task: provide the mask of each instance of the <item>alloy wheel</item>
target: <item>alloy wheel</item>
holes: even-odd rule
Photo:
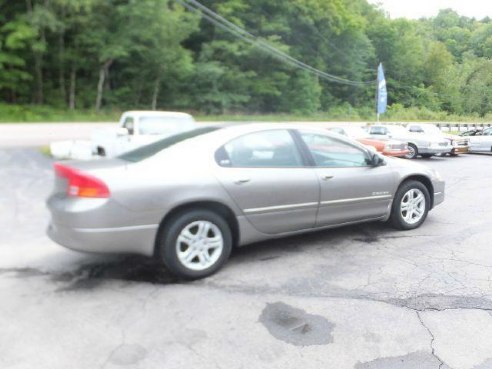
[[[411,145],[408,146],[409,153],[406,156],[405,154],[405,158],[410,159],[411,159],[415,158],[416,154],[416,152],[415,148]]]
[[[222,254],[224,246],[224,241],[222,233],[218,227],[210,221],[201,220],[195,221],[185,226],[181,231],[176,241],[176,252],[178,259],[182,265],[191,270],[196,271],[201,271],[209,268],[215,264]]]
[[[418,223],[422,218],[425,214],[426,208],[426,201],[425,196],[421,190],[416,188],[413,188],[406,192],[401,201],[400,206],[400,212],[402,217],[406,223],[412,225]]]

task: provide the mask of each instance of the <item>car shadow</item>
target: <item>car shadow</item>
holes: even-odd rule
[[[480,156],[492,156],[492,152],[471,152],[467,153],[467,155]]]
[[[334,248],[340,240],[351,241],[368,244],[377,244],[381,238],[385,238],[393,230],[383,223],[375,222],[343,227],[335,229],[317,231],[310,233],[265,241],[260,242],[234,249],[231,256],[229,271],[237,264],[244,262],[256,261],[260,262],[286,258],[293,253],[309,252],[315,248]],[[122,281],[136,283],[147,283],[157,285],[164,285],[184,283],[190,283],[173,276],[159,261],[148,257],[132,255],[125,255],[107,259],[103,261],[84,264],[72,273],[54,274],[48,274],[51,279],[56,282],[61,282],[62,286],[57,289],[58,292],[66,292],[93,289],[108,281]]]

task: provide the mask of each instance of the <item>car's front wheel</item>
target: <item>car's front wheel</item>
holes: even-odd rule
[[[425,221],[430,207],[430,196],[427,187],[421,182],[413,180],[402,183],[395,196],[392,207],[392,211],[390,219],[391,224],[396,228],[403,230],[409,230],[417,228]]]
[[[223,266],[229,257],[232,249],[232,234],[228,224],[220,215],[208,210],[195,209],[182,212],[173,217],[165,226],[160,234],[157,244],[157,256],[172,273],[181,278],[188,279],[199,279],[213,274]]]
[[[408,144],[408,154],[404,157],[408,159],[413,159],[417,157],[418,153],[418,151],[417,147],[413,144]]]

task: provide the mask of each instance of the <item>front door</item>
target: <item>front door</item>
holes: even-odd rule
[[[317,219],[317,226],[333,225],[362,220],[375,219],[387,214],[392,201],[395,181],[394,175],[389,167],[384,165],[375,167],[370,164],[370,153],[357,145],[322,134],[301,130],[300,135],[312,156],[314,161],[316,174],[320,184],[320,206]]]
[[[278,234],[312,228],[315,224],[319,198],[319,185],[316,174],[312,167],[307,168],[289,130],[270,130],[247,134],[233,140],[218,150],[216,157],[218,165],[216,174],[219,180],[250,222],[258,231],[268,234]]]

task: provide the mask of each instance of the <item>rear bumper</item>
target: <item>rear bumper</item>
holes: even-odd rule
[[[132,253],[150,256],[153,255],[155,238],[157,233],[158,225],[138,226],[114,228],[73,228],[51,222],[48,228],[47,233],[50,238],[57,243],[67,248],[77,251],[95,253]]]
[[[123,206],[113,199],[99,198],[68,198],[63,195],[54,194],[48,199],[47,205],[51,215],[51,220],[47,232],[50,238],[61,245],[77,251],[99,253],[133,253],[145,255],[153,255],[158,226],[162,217],[162,213],[158,211],[156,213],[138,212],[133,211]]]

